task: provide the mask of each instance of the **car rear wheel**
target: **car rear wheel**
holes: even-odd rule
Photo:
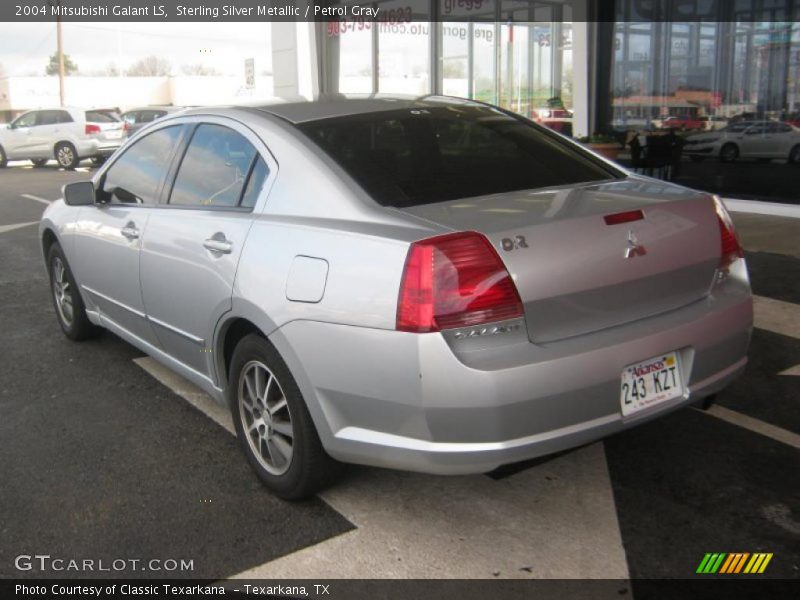
[[[7,156],[2,146],[0,146],[0,168],[5,168],[7,165]]]
[[[42,167],[46,165],[48,161],[48,159],[33,159],[31,162],[33,163],[34,167],[38,167],[36,168]]]
[[[800,164],[800,145],[795,145],[790,152],[788,162],[791,164]]]
[[[92,164],[96,166],[100,166],[106,162],[106,157],[102,156],[96,156],[91,159]]]
[[[339,473],[342,466],[325,453],[301,393],[287,366],[273,346],[263,337],[253,334],[243,338],[235,348],[231,362],[227,394],[239,441],[251,465],[266,486],[283,499],[299,499],[307,497],[332,483]]]
[[[48,252],[48,267],[52,296],[58,322],[66,336],[74,341],[78,341],[94,337],[103,330],[91,323],[86,314],[85,308],[76,283],[60,245],[56,242],[52,244]]]
[[[739,156],[739,152],[738,147],[734,144],[729,143],[723,146],[720,152],[720,159],[724,162],[732,162],[736,160]]]
[[[61,142],[55,148],[55,153],[56,159],[60,167],[67,169],[74,169],[78,165],[80,161],[75,148],[71,143],[65,142]]]

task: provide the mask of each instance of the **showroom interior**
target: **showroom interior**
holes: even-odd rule
[[[242,458],[230,412],[191,382],[110,332],[79,345],[66,339],[58,326],[38,228],[42,215],[60,202],[65,184],[89,181],[110,165],[85,159],[76,169],[12,159],[0,172],[0,313],[6,336],[0,380],[0,494],[0,579],[102,577],[248,581],[316,580],[331,584],[334,598],[374,597],[377,588],[386,597],[513,598],[534,590],[536,597],[658,598],[659,586],[673,586],[671,597],[685,597],[685,581],[726,580],[725,597],[736,597],[745,578],[753,597],[793,597],[800,569],[800,401],[800,163],[788,149],[781,155],[725,156],[726,129],[761,127],[753,138],[771,148],[770,126],[800,137],[800,0],[371,0],[387,20],[125,22],[64,20],[62,52],[76,64],[59,78],[55,23],[0,23],[0,39],[13,39],[19,51],[0,53],[0,128],[30,110],[75,106],[122,112],[150,107],[251,106],[338,94],[451,96],[489,103],[575,139],[637,174],[653,178],[637,181],[657,195],[677,190],[664,181],[716,195],[730,213],[749,275],[754,317],[747,368],[711,405],[693,405],[587,445],[473,475],[443,476],[350,465],[337,484],[302,502],[286,502],[264,488]],[[128,564],[112,573],[53,571],[30,558],[37,553],[59,559],[191,561],[191,569],[141,573]],[[770,556],[762,573],[717,575],[703,570],[715,556]],[[619,256],[625,253],[637,224],[620,226]],[[514,587],[520,578],[553,582],[553,589]],[[451,580],[457,587],[436,587],[433,580]],[[365,370],[383,372],[365,359]],[[388,589],[402,578],[409,586]]]

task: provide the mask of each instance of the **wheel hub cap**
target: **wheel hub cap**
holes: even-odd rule
[[[53,291],[56,305],[59,315],[65,324],[69,326],[73,320],[74,313],[72,301],[71,287],[66,273],[66,269],[60,258],[56,257],[53,262]]]
[[[261,361],[251,361],[242,369],[238,386],[238,404],[241,423],[251,450],[261,466],[268,472],[274,475],[281,475],[289,469],[293,457],[294,433],[292,417],[283,391],[279,383],[270,370]]]

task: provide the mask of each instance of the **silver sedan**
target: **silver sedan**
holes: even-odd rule
[[[563,137],[514,114],[480,103],[441,97],[337,98],[245,108],[196,109],[160,119],[134,137],[89,181],[69,184],[42,217],[40,235],[58,321],[67,337],[81,341],[107,328],[230,406],[244,453],[265,484],[284,498],[306,497],[333,480],[343,461],[448,475],[485,472],[502,465],[584,444],[711,397],[744,370],[752,324],[752,298],[743,253],[726,210],[717,197],[629,173]]]

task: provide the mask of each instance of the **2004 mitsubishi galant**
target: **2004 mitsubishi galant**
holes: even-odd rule
[[[230,405],[243,450],[261,479],[281,497],[307,496],[332,480],[340,461],[444,474],[473,473],[585,443],[706,398],[730,383],[744,369],[752,324],[751,294],[743,254],[727,212],[716,197],[626,172],[559,135],[493,106],[453,98],[342,97],[259,107],[199,109],[163,118],[137,134],[88,181],[70,184],[44,214],[40,230],[58,320],[66,336],[79,341],[106,327]]]

